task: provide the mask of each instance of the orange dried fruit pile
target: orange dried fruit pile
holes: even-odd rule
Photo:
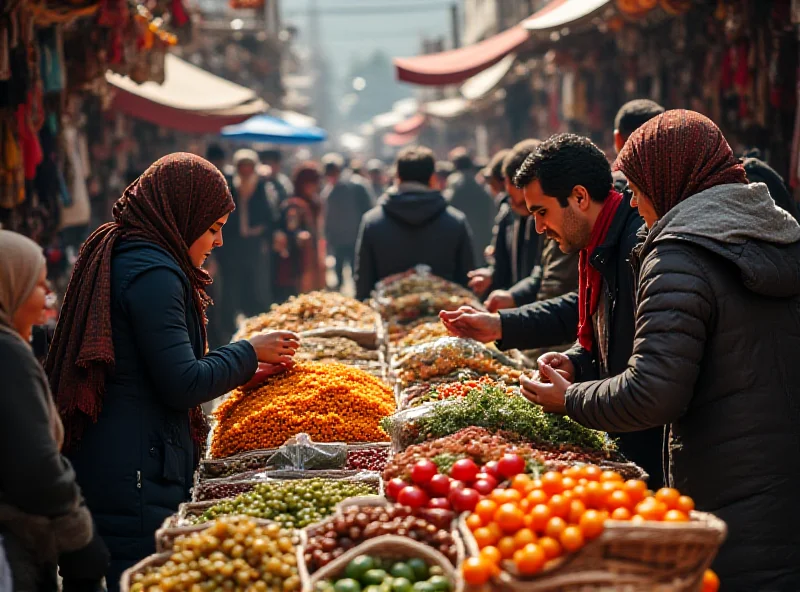
[[[375,442],[389,440],[386,434],[379,426],[380,420],[396,411],[392,390],[378,379],[360,369],[337,363],[319,363],[309,362],[296,365],[292,370],[270,378],[256,389],[248,391],[236,391],[213,413],[217,421],[212,440],[211,453],[214,458],[226,457],[243,451],[279,447],[289,438],[299,433],[308,433],[313,440],[320,442]]]

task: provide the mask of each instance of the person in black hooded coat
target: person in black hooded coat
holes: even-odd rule
[[[382,196],[378,205],[363,216],[358,237],[355,275],[356,298],[367,299],[376,283],[387,276],[406,271],[418,264],[428,264],[434,274],[465,286],[469,285],[468,273],[474,266],[473,245],[471,231],[464,214],[449,206],[440,192],[431,188],[436,167],[433,154],[428,148],[408,148],[400,154],[397,164],[398,185]]]

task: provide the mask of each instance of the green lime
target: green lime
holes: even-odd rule
[[[375,568],[375,562],[372,557],[365,555],[359,555],[348,564],[345,571],[345,576],[360,582],[363,581],[364,575],[369,571]]]
[[[380,586],[388,576],[387,572],[381,569],[369,569],[364,575],[361,581],[367,586],[371,585],[375,585]]]
[[[432,584],[424,581],[421,581],[414,584],[412,590],[414,592],[436,592],[436,590]]]
[[[428,583],[431,584],[436,592],[450,592],[451,586],[449,580],[445,577],[441,575],[435,575],[428,579]]]
[[[334,592],[334,585],[330,582],[324,581],[322,582],[318,582],[315,587],[315,592]]]
[[[438,575],[444,575],[444,571],[441,567],[441,566],[436,565],[429,567],[429,572],[431,576]]]
[[[404,577],[396,577],[392,583],[392,587],[391,588],[392,592],[412,592],[413,587],[412,582],[408,579]]]
[[[417,579],[415,572],[408,564],[400,562],[393,564],[390,572],[393,577],[398,578],[404,578],[412,582],[416,581]]]
[[[347,578],[339,580],[335,583],[334,588],[335,592],[361,592],[361,586],[358,581],[351,578]]]
[[[407,564],[413,571],[415,576],[412,580],[418,582],[422,581],[427,580],[429,576],[429,572],[428,567],[426,563],[423,559],[417,558],[413,558],[408,560]]]

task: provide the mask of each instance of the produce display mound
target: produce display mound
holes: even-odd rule
[[[275,524],[262,525],[249,518],[234,517],[219,520],[202,530],[175,539],[171,552],[151,556],[128,570],[122,575],[121,588],[124,592],[146,592],[168,590],[179,592],[191,592],[198,589],[267,591],[277,589],[287,592],[295,592],[301,589],[295,546],[296,538],[294,533]]]
[[[482,385],[462,397],[450,399],[401,411],[385,419],[382,423],[384,430],[390,434],[395,451],[402,451],[411,445],[450,435],[469,427],[481,427],[491,431],[508,431],[516,434],[533,444],[554,446],[569,445],[592,451],[607,452],[616,448],[605,434],[582,426],[565,416],[545,413],[540,406],[532,404],[520,394],[510,394],[503,388],[492,385]]]
[[[436,340],[449,335],[448,331],[439,320],[436,318],[432,320],[427,320],[415,325],[405,332],[396,331],[394,337],[390,339],[391,345],[400,350]]]
[[[283,304],[273,306],[269,312],[244,320],[233,340],[246,339],[259,332],[266,330],[283,330],[301,332],[323,328],[347,328],[375,334],[377,330],[377,321],[375,313],[369,306],[336,292],[316,291],[293,297]]]
[[[386,384],[362,370],[338,363],[310,363],[298,364],[286,373],[272,377],[256,389],[249,391],[235,391],[213,412],[216,420],[210,450],[212,458],[221,458],[245,451],[277,447],[296,434],[305,433],[317,442],[380,442],[389,439],[379,426],[380,419],[395,411],[394,393]]]
[[[342,590],[369,590],[369,586],[380,587],[387,584],[399,592],[458,592],[462,587],[456,572],[448,559],[436,550],[406,537],[391,535],[383,535],[365,541],[318,570],[309,580],[308,588],[316,592],[338,592]]]

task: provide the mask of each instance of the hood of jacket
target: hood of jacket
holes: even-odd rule
[[[765,296],[782,297],[800,295],[800,226],[790,214],[777,206],[764,183],[719,185],[687,198],[658,221],[648,233],[642,252],[646,253],[652,245],[665,240],[687,240],[720,255],[738,267],[745,287],[754,292]]]
[[[397,187],[388,190],[381,199],[380,204],[387,216],[410,226],[424,226],[442,213],[448,206],[447,202],[440,192],[418,183],[402,183]]]

